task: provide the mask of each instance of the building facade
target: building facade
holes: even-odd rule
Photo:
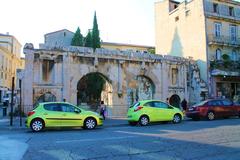
[[[74,32],[70,31],[67,29],[63,29],[61,30],[60,30],[48,33],[44,35],[44,43],[39,45],[39,48],[44,48],[44,46],[58,47],[63,46],[71,46],[71,42],[74,35]],[[146,53],[148,52],[155,53],[155,47],[151,46],[142,45],[128,44],[122,43],[104,42],[102,40],[101,44],[101,48],[108,49],[124,51],[140,52],[144,52]]]
[[[223,0],[193,0],[185,1],[181,3],[170,0],[163,0],[165,1],[155,3],[156,41],[156,53],[160,53],[162,52],[177,56],[186,57],[193,57],[194,60],[197,60],[200,70],[201,78],[208,84],[210,97],[224,97],[233,99],[237,99],[240,94],[240,88],[239,84],[240,80],[240,68],[239,64],[240,52],[240,3],[235,1]]]
[[[16,70],[19,69],[24,69],[25,63],[25,62],[24,58],[21,58],[21,45],[15,37],[11,35],[7,34],[0,34],[0,102],[1,104],[4,100],[5,95],[6,97],[7,92],[9,92],[12,86],[12,77],[16,77]]]

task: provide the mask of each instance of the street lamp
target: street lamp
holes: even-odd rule
[[[22,126],[22,80],[24,76],[24,70],[19,70],[21,71],[17,72],[17,76],[19,80],[19,89],[20,93],[19,104],[19,110],[20,122],[20,126]]]

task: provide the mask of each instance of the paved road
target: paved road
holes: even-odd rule
[[[240,119],[234,118],[232,119],[227,119],[211,121],[186,121],[180,124],[160,124],[143,127],[120,126],[116,127],[99,128],[93,131],[79,129],[51,130],[39,133],[33,133],[27,130],[11,131],[0,131],[0,144],[2,144],[1,139],[18,144],[18,147],[8,149],[8,158],[0,152],[0,156],[5,157],[1,159],[12,159],[16,160],[21,158],[25,160],[42,160],[46,159],[51,160],[71,160],[75,159],[104,160],[186,160],[236,160],[240,159]]]

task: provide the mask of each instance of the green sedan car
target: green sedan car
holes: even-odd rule
[[[94,129],[97,125],[99,126],[103,124],[103,118],[97,113],[91,111],[87,111],[83,109],[66,102],[47,102],[45,103],[39,103],[36,108],[28,113],[28,116],[26,120],[26,126],[36,132],[43,130],[44,128],[51,127],[82,127],[86,129]]]
[[[129,124],[131,125],[135,125],[138,123],[143,126],[145,126],[149,124],[151,122],[168,121],[172,121],[174,123],[180,123],[183,117],[183,114],[181,110],[165,103],[161,101],[157,100],[142,100],[144,101],[140,101],[129,107],[127,115]]]

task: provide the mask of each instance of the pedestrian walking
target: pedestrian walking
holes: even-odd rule
[[[103,118],[105,120],[106,104],[105,106],[104,101],[101,101],[100,108],[100,114]]]
[[[187,102],[185,98],[184,98],[182,102],[181,101],[181,106],[184,112],[187,110]]]

